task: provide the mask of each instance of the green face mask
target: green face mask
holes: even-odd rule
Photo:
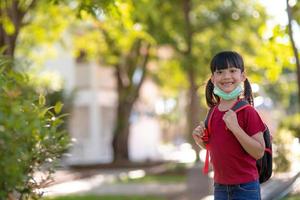
[[[218,87],[216,86],[214,86],[214,88],[213,93],[221,98],[225,100],[231,100],[236,98],[241,94],[242,90],[243,90],[241,85],[238,85],[232,92],[228,93],[226,93]]]

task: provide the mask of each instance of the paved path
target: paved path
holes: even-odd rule
[[[47,188],[43,189],[46,196],[53,196],[71,194],[82,194],[86,193],[91,194],[97,194],[104,195],[109,194],[132,195],[151,195],[164,196],[172,200],[199,200],[199,198],[205,197],[211,193],[211,179],[201,174],[201,166],[196,165],[187,170],[187,182],[179,183],[132,183],[128,184],[120,183],[115,183],[116,180],[136,174],[147,173],[147,172],[156,173],[162,172],[164,167],[162,166],[153,167],[149,170],[138,169],[134,170],[127,169],[119,170],[101,170],[97,172],[89,172],[86,177],[78,172],[60,171],[55,174],[56,183]],[[69,181],[62,182],[63,178],[69,179]]]
[[[109,194],[132,195],[151,195],[164,196],[171,200],[209,200],[213,199],[211,195],[212,193],[212,180],[207,176],[202,175],[201,169],[201,165],[195,165],[187,171],[187,176],[188,178],[186,183],[175,183],[171,184],[153,183],[139,183],[137,184],[133,183],[129,184],[119,183],[114,183],[117,179],[121,179],[125,177],[146,173],[147,170],[140,169],[132,170],[128,169],[116,170],[102,170],[91,173],[86,177],[78,174],[72,178],[72,173],[62,172],[58,172],[56,177],[62,179],[64,174],[71,180],[64,182],[59,182],[43,190],[45,194],[53,196],[57,195],[76,194],[82,194],[86,193],[91,194],[98,194],[102,195]],[[283,174],[277,174],[269,181],[262,185],[262,200],[280,199],[280,196],[289,190],[289,188],[299,175],[294,173],[287,173]],[[161,166],[153,169],[158,171],[162,170]]]
[[[277,174],[273,177],[267,182],[261,186],[262,188],[262,199],[265,200],[279,200],[281,199],[289,193],[294,188],[290,187],[295,183],[296,180],[298,183],[300,173],[291,172],[289,173],[285,173]]]

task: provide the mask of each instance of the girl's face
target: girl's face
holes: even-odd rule
[[[237,68],[231,67],[224,69],[216,70],[211,77],[212,82],[215,86],[216,85],[222,90],[227,93],[229,93],[235,89],[241,82],[245,81],[246,77],[244,72],[241,72],[241,70]]]

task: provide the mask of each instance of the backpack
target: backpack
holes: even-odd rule
[[[266,124],[264,124],[265,126],[265,131],[264,129],[263,134],[265,145],[265,151],[263,157],[257,160],[256,162],[256,166],[258,170],[259,176],[259,182],[261,183],[265,182],[271,177],[272,173],[272,141],[271,143],[272,137],[268,128]],[[206,145],[206,149],[207,149],[205,162],[203,170],[203,173],[206,174],[208,173],[209,163],[209,151],[210,147],[208,142],[210,134],[209,132],[211,123],[211,119],[214,111],[217,106],[214,106],[214,107],[210,109],[206,117],[205,122],[205,126],[206,128],[204,134],[202,138]],[[233,106],[232,110],[237,113],[238,112],[243,109],[249,106],[251,106],[248,102],[244,100],[240,100]]]

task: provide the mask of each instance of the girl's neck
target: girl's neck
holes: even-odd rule
[[[221,111],[226,111],[233,107],[233,106],[238,99],[237,97],[237,99],[227,100],[221,99],[219,105],[218,104],[218,109]]]

